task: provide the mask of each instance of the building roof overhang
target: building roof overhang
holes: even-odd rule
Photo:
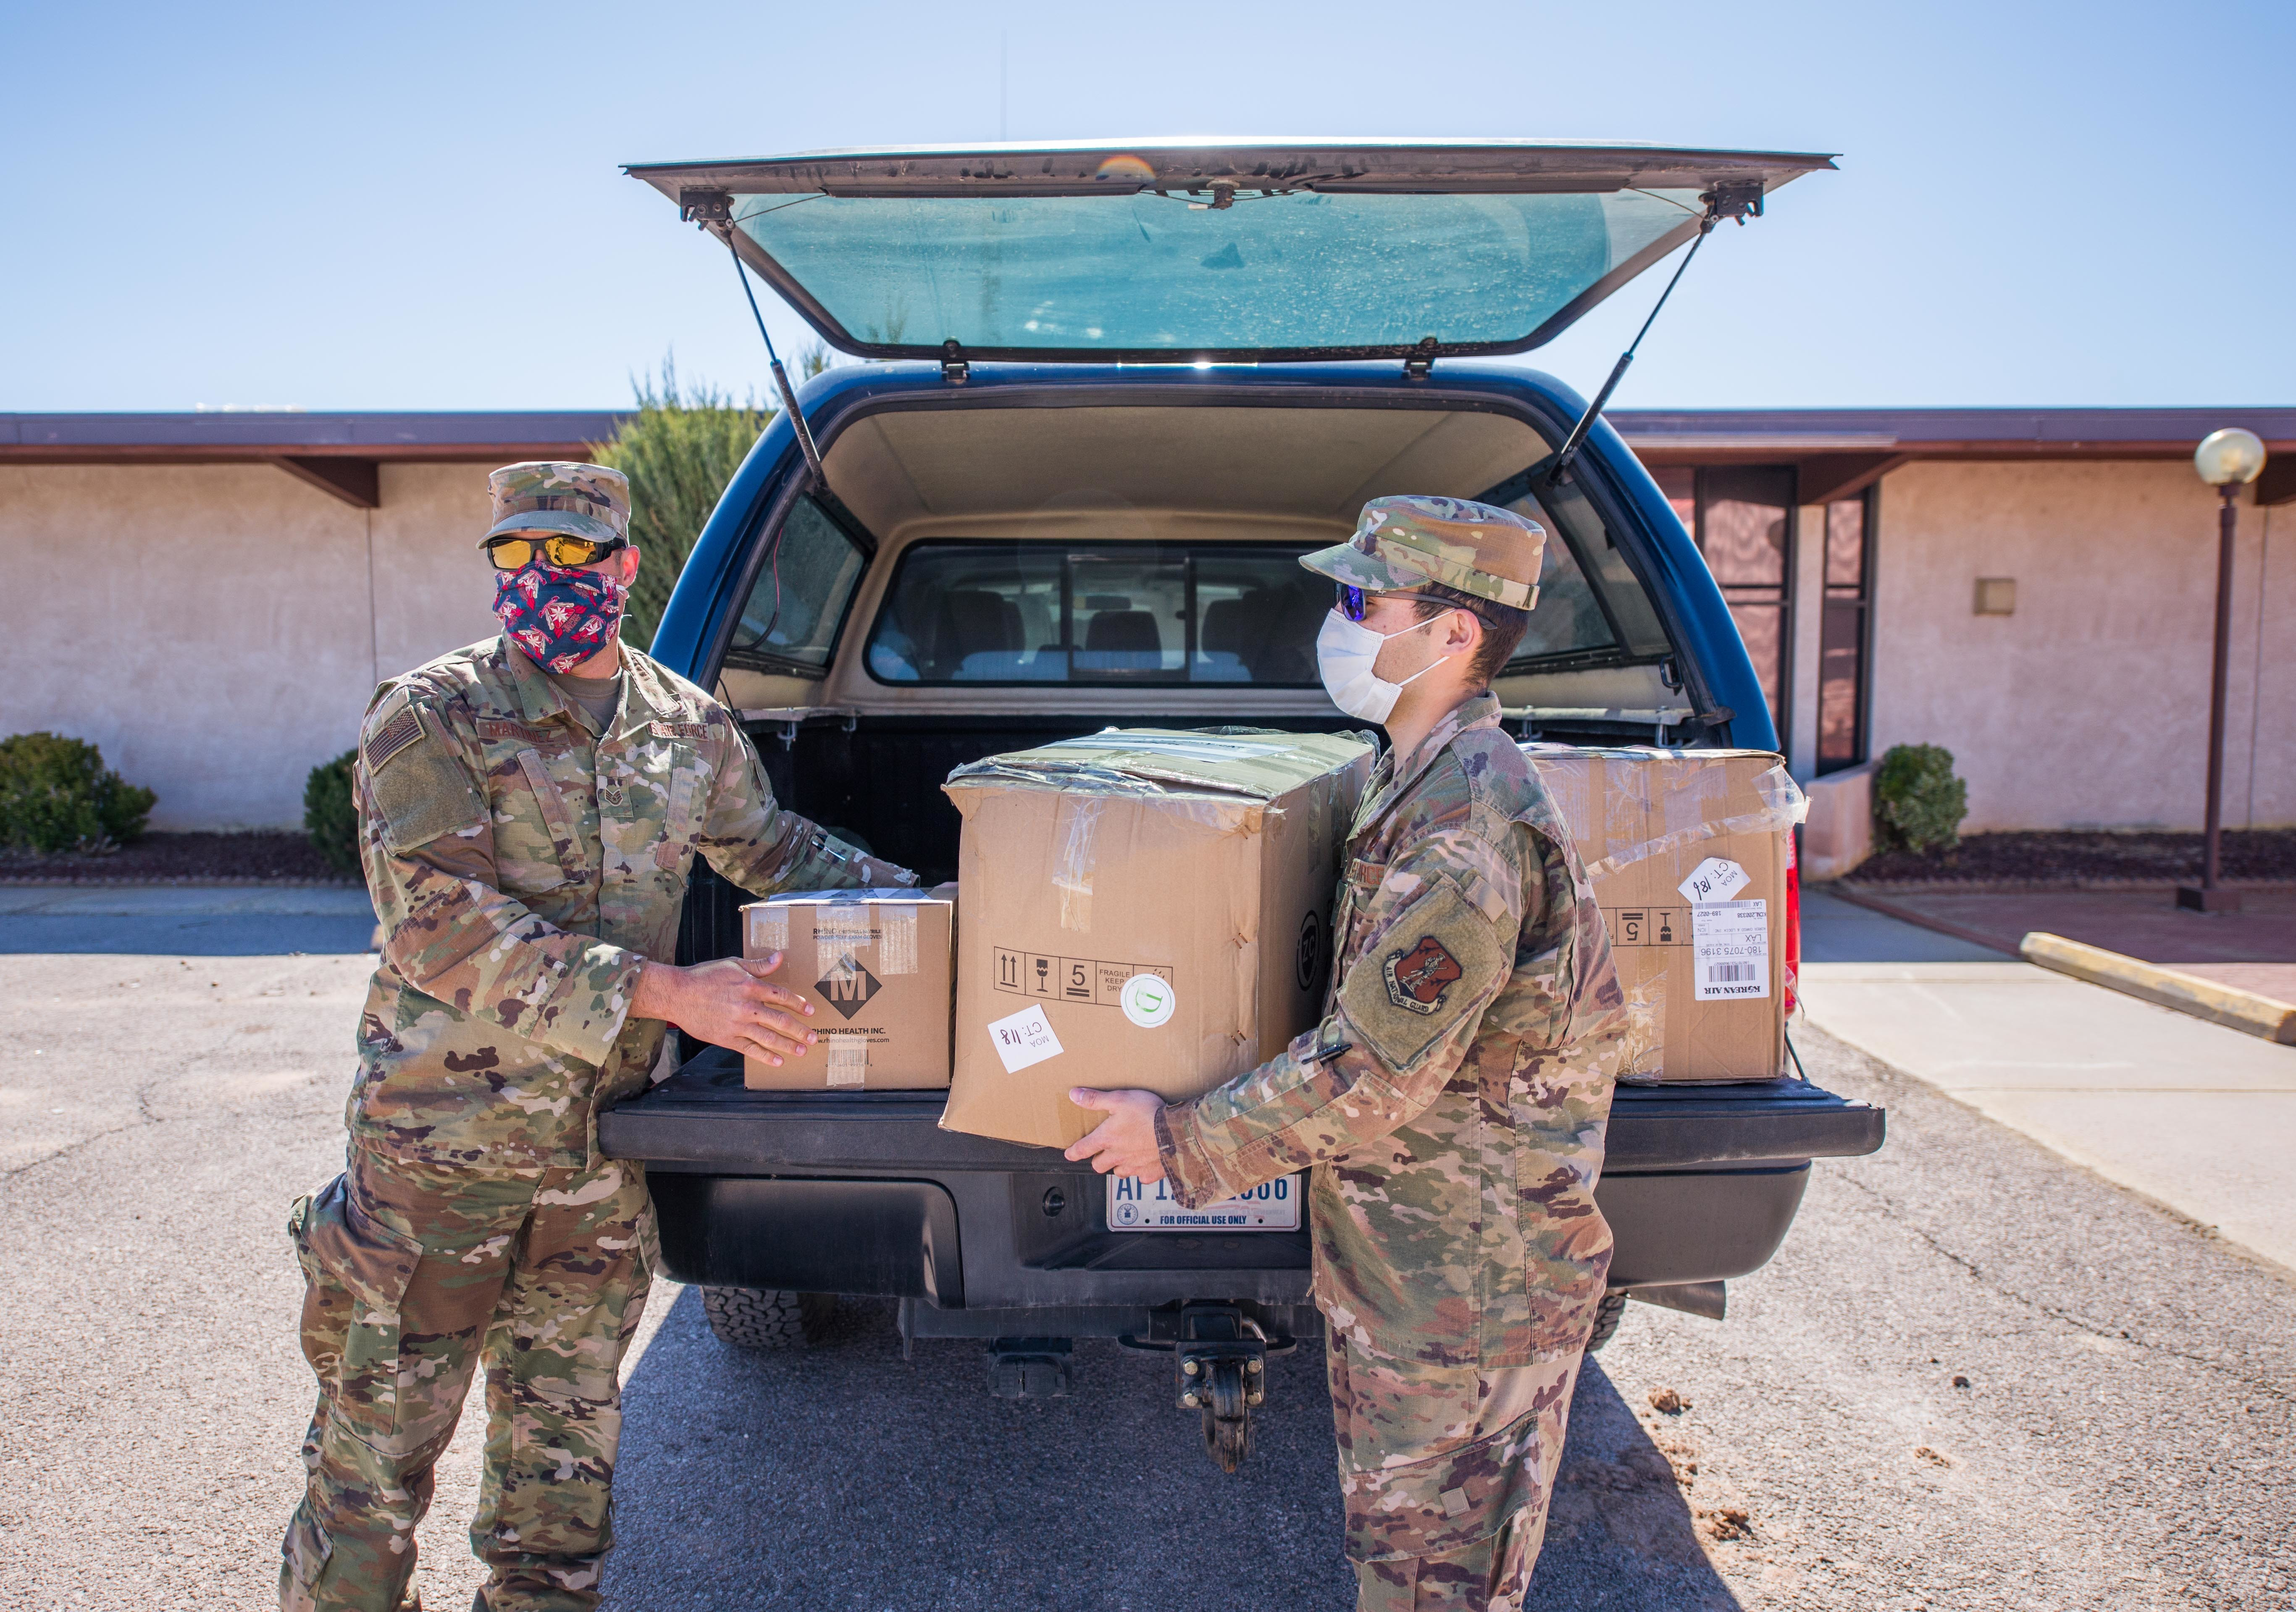
[[[261,464],[275,466],[356,507],[378,507],[381,465],[387,463],[483,463],[496,465],[535,459],[585,459],[628,416],[619,411],[324,413],[277,410],[220,410],[189,413],[0,414],[0,464],[65,465],[173,465]]]
[[[1810,504],[1853,495],[1897,468],[1917,460],[2140,460],[2185,458],[2207,432],[2229,424],[2256,432],[2272,456],[2255,490],[2259,503],[2296,502],[2296,408],[2017,408],[1614,409],[1607,416],[1644,462],[1654,467],[1736,464],[1793,464],[1800,473],[1800,498]],[[527,459],[586,457],[628,416],[619,410],[470,412],[336,413],[216,411],[177,413],[0,414],[0,464],[168,465],[258,463],[274,465],[356,506],[377,505],[380,465],[386,463],[511,463]]]
[[[1606,416],[1646,465],[1655,467],[1737,464],[1794,464],[1800,473],[1799,496],[1808,504],[1849,496],[1904,465],[1919,460],[1965,461],[2187,459],[2202,437],[2219,427],[2242,426],[2262,438],[2271,456],[2255,492],[2259,504],[2296,500],[2296,408],[2244,407],[2214,408],[2005,407],[1716,410],[1613,410]]]

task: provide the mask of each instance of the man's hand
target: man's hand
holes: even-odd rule
[[[1090,1159],[1095,1171],[1153,1182],[1164,1178],[1156,1137],[1155,1118],[1165,1104],[1156,1094],[1139,1090],[1103,1091],[1084,1088],[1071,1088],[1069,1101],[1081,1107],[1106,1112],[1109,1116],[1092,1131],[1066,1149],[1065,1156],[1075,1163]]]
[[[644,965],[629,1011],[640,1017],[665,1019],[700,1039],[778,1066],[786,1059],[803,1056],[818,1039],[802,1022],[816,1010],[800,992],[764,980],[781,965],[783,954],[777,951],[758,959],[728,958],[683,968],[649,961]]]

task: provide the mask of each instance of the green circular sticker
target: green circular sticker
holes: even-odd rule
[[[1127,1018],[1137,1027],[1158,1029],[1169,1021],[1176,1008],[1176,999],[1170,982],[1159,975],[1142,972],[1127,978],[1119,991],[1119,1004]]]

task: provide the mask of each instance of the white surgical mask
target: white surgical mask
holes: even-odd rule
[[[1328,613],[1317,638],[1316,654],[1321,680],[1332,702],[1347,715],[1384,725],[1404,687],[1451,658],[1444,655],[1398,683],[1379,679],[1373,670],[1382,646],[1390,638],[1415,631],[1445,619],[1441,614],[1392,634],[1380,634],[1365,624],[1349,621],[1336,610]]]

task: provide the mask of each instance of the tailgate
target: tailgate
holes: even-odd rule
[[[938,1123],[946,1097],[942,1092],[773,1092],[745,1090],[737,1057],[712,1048],[685,1064],[675,1076],[599,1117],[600,1146],[611,1156],[643,1162],[654,1169],[731,1174],[832,1171],[1039,1171],[1059,1152],[945,1131]],[[1685,1170],[1706,1166],[1866,1155],[1881,1147],[1886,1112],[1799,1080],[1725,1086],[1620,1087],[1611,1113],[1605,1173]]]

